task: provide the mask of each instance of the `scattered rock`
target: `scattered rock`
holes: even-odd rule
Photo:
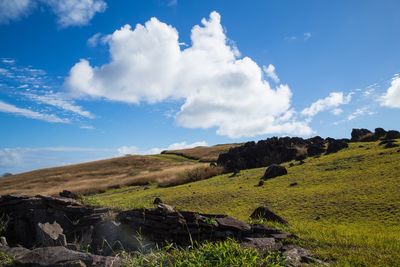
[[[154,205],[157,205],[163,203],[161,199],[158,197],[157,196],[153,202]]]
[[[374,132],[374,133],[366,129],[353,129],[352,132],[351,137],[352,135],[351,141],[354,142],[368,142],[380,140],[399,139],[400,137],[400,132],[398,131],[392,130],[386,131],[382,128],[376,128]]]
[[[279,165],[273,164],[266,169],[266,170],[262,178],[263,179],[265,180],[273,178],[280,176],[285,175],[288,173],[285,167]]]
[[[292,161],[290,164],[289,162],[289,167],[291,167],[295,166],[295,165]]]
[[[58,194],[60,195],[58,196],[62,197],[74,199],[78,199],[79,196],[76,194],[72,192],[67,190],[64,190]]]
[[[387,148],[392,148],[399,147],[400,145],[395,143],[388,143],[386,144],[385,144],[384,148],[389,149]]]
[[[264,219],[268,221],[278,222],[287,225],[288,223],[286,220],[279,216],[274,213],[266,207],[262,206],[254,210],[252,214],[251,213],[250,218],[255,219]]]
[[[260,187],[262,187],[264,185],[264,181],[262,180],[259,181],[257,186]]]
[[[302,160],[298,162],[298,165],[301,165],[305,164],[305,161]]]
[[[63,233],[63,230],[61,226],[56,222],[52,223],[38,223],[36,234],[37,234],[36,240],[41,244],[41,246],[47,247],[48,246],[66,246],[67,244],[66,237]]]
[[[291,182],[289,186],[292,187],[296,186],[299,184],[297,182],[293,182],[292,184]]]
[[[394,143],[397,141],[392,139],[386,139],[388,140],[384,140],[379,143],[379,145],[385,145],[389,143]]]

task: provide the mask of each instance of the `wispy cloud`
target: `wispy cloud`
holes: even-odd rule
[[[0,112],[9,113],[18,116],[39,120],[55,123],[67,123],[71,122],[67,119],[61,118],[53,114],[46,114],[30,110],[25,108],[21,108],[5,102],[1,101],[0,102]]]
[[[53,88],[60,88],[61,86],[60,82],[55,82],[47,75],[46,71],[30,66],[21,66],[17,64],[16,60],[8,58],[6,59],[2,58],[3,66],[0,65],[0,94],[2,90],[10,97],[17,99],[21,99],[32,104],[38,108],[45,107],[49,112],[53,114],[52,117],[41,116],[40,113],[30,110],[33,108],[18,107],[20,115],[25,113],[25,117],[29,117],[38,119],[47,120],[52,122],[57,120],[57,118],[68,116],[68,119],[60,119],[64,122],[70,122],[75,119],[85,118],[86,119],[92,119],[96,117],[93,114],[77,104],[66,94],[61,91],[56,93]],[[9,106],[7,110],[12,110]],[[16,112],[14,108],[14,114]]]
[[[275,82],[275,83],[279,83],[280,81],[280,80],[275,70],[275,66],[271,64],[269,64],[268,67],[264,66],[263,65],[263,70],[264,72],[267,76],[269,78]]]
[[[37,6],[48,8],[57,16],[58,23],[61,27],[80,26],[88,24],[93,17],[98,13],[104,12],[108,6],[104,0],[70,0],[66,1],[56,0],[42,0],[38,1],[34,0],[0,0],[0,24],[8,23],[22,18],[23,17],[28,15],[37,9]]]
[[[93,114],[88,111],[84,110],[81,106],[74,104],[74,102],[70,100],[66,100],[64,95],[59,93],[42,95],[38,95],[31,93],[25,93],[24,95],[30,99],[39,103],[47,105],[50,105],[69,112],[74,113],[83,117],[91,119],[96,118]]]

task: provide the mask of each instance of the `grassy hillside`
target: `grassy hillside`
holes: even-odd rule
[[[193,148],[188,149],[176,150],[168,150],[161,152],[164,154],[170,154],[177,155],[185,157],[189,159],[199,160],[201,162],[216,162],[220,153],[225,152],[229,150],[229,148],[241,145],[242,144],[219,144],[221,145],[217,145],[209,147],[205,147],[201,146]]]
[[[204,165],[195,161],[182,157],[174,155],[155,155],[151,156],[127,156],[85,163],[54,168],[43,169],[11,176],[0,179],[0,195],[9,194],[22,194],[33,195],[37,194],[54,195],[65,189],[80,193],[98,192],[107,189],[126,185],[141,184],[150,182],[166,184],[170,182],[174,182],[178,179],[180,174],[197,167]]]
[[[141,185],[110,190],[104,193],[84,198],[87,203],[125,209],[150,206],[155,197],[160,197],[164,202],[174,205],[179,209],[211,213],[225,213],[246,221],[254,209],[260,205],[266,205],[287,219],[290,225],[288,230],[298,235],[302,245],[310,248],[323,259],[334,262],[338,266],[400,266],[400,153],[398,148],[385,149],[374,142],[369,143],[352,143],[349,148],[334,154],[307,159],[305,164],[288,168],[288,175],[266,181],[263,187],[256,186],[265,169],[261,168],[242,171],[234,178],[228,174],[219,176],[206,180],[169,188],[160,188],[153,186],[146,191]],[[289,186],[294,182],[298,182],[298,186]]]

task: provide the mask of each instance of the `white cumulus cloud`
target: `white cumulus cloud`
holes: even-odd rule
[[[153,17],[143,25],[138,24],[134,29],[128,24],[103,39],[108,43],[111,61],[101,66],[92,66],[88,60],[82,59],[72,67],[65,83],[66,87],[77,97],[85,95],[130,103],[155,103],[171,99],[185,101],[176,115],[176,122],[181,126],[189,128],[216,128],[218,134],[233,137],[247,137],[272,133],[306,135],[312,132],[306,122],[296,120],[291,106],[292,93],[288,85],[280,85],[274,88],[263,78],[263,69],[249,57],[241,57],[237,49],[227,37],[222,27],[220,15],[216,12],[211,12],[209,19],[203,19],[200,25],[193,26],[191,34],[191,45],[181,49],[177,30]]]
[[[380,102],[382,106],[390,107],[395,108],[400,108],[400,75],[397,75],[392,79],[390,87],[387,90],[385,94],[381,97]]]
[[[331,92],[327,97],[318,100],[313,103],[308,107],[302,110],[301,113],[304,116],[312,117],[323,111],[330,110],[334,115],[338,115],[343,112],[342,111],[339,107],[339,106],[350,103],[352,94],[345,95],[343,92]]]

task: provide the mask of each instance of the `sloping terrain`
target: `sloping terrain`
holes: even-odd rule
[[[106,189],[127,185],[144,184],[152,182],[157,183],[166,183],[180,179],[179,175],[188,170],[204,165],[204,164],[182,157],[174,155],[154,155],[152,156],[128,156],[109,159],[73,165],[38,170],[15,175],[0,179],[0,195],[11,194],[21,194],[34,195],[38,194],[51,195],[55,195],[64,189],[79,193],[92,193],[104,191]]]
[[[228,151],[231,147],[234,147],[242,145],[240,144],[220,144],[215,146],[207,147],[201,146],[193,148],[188,149],[174,150],[167,150],[162,152],[162,154],[170,154],[182,156],[189,159],[198,160],[201,162],[216,162],[220,153]]]
[[[227,214],[246,221],[254,209],[261,205],[266,205],[289,221],[289,231],[299,236],[301,245],[312,249],[318,256],[339,266],[398,266],[400,259],[400,148],[385,148],[375,141],[367,143],[350,143],[350,147],[333,154],[307,158],[304,164],[293,162],[284,164],[288,169],[287,175],[265,181],[264,186],[258,187],[257,185],[266,168],[243,170],[233,178],[229,173],[206,180],[168,188],[151,187],[145,191],[143,186],[132,186],[110,190],[104,193],[84,198],[87,203],[125,209],[151,206],[155,197],[159,197],[165,202],[183,210],[190,210],[208,213],[218,213]]]

